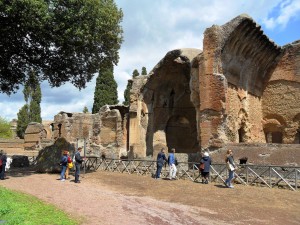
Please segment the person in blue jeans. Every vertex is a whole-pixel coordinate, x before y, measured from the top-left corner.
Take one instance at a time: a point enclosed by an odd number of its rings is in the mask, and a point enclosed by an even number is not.
[[[227,179],[225,181],[226,186],[230,188],[234,188],[234,187],[231,182],[234,177],[234,171],[236,168],[236,164],[235,166],[232,150],[229,149],[227,152],[227,154],[225,158],[225,160],[228,170],[229,175]]]
[[[75,183],[80,183],[79,177],[80,175],[80,171],[81,165],[84,160],[81,156],[80,153],[82,151],[82,147],[79,147],[75,154]]]
[[[157,159],[157,169],[155,177],[155,179],[160,179],[160,176],[162,168],[164,164],[167,160],[164,152],[164,148],[163,147],[159,153],[158,152]]]
[[[64,150],[63,155],[61,158],[60,164],[62,168],[61,171],[60,179],[61,181],[65,181],[65,173],[67,168],[68,160],[68,156],[67,158],[68,152],[69,151],[65,151]]]

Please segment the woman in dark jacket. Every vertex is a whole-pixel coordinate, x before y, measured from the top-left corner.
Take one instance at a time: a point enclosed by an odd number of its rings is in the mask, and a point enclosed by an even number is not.
[[[211,158],[209,156],[208,152],[205,152],[203,155],[202,159],[200,161],[200,168],[202,179],[202,183],[208,184],[209,174],[210,170],[210,166],[212,162]]]

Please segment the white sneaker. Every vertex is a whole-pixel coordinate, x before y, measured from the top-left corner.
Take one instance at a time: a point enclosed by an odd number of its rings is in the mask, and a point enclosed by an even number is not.
[[[61,179],[62,182],[66,180],[65,179]]]

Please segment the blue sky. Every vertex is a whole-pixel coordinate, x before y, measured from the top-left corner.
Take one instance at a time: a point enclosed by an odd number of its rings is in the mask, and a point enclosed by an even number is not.
[[[123,96],[124,90],[127,84],[127,80],[131,78],[133,70],[137,68],[141,73],[141,69],[144,65],[149,73],[162,57],[169,51],[180,48],[195,48],[202,49],[203,34],[206,28],[210,27],[215,24],[222,25],[237,16],[244,13],[248,14],[261,26],[265,34],[277,44],[281,46],[300,39],[300,0],[186,0],[116,0],[118,7],[123,9],[124,16],[122,24],[124,32],[124,41],[120,50],[120,60],[118,65],[114,70],[114,75],[118,85],[118,92],[120,103],[123,102]],[[96,75],[93,80],[87,84],[87,88],[80,91],[70,84],[66,84],[58,88],[50,88],[46,82],[42,83],[42,102],[41,104],[43,120],[53,120],[54,116],[61,111],[72,112],[81,112],[86,105],[90,112],[93,104]],[[9,119],[17,118],[17,114],[20,108],[25,104],[22,89],[18,93],[10,96],[4,94],[0,94],[0,116]]]

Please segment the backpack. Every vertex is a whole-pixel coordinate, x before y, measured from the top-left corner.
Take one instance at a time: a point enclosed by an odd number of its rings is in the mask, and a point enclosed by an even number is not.
[[[68,156],[67,161],[69,163],[73,162],[72,161],[71,157]]]

